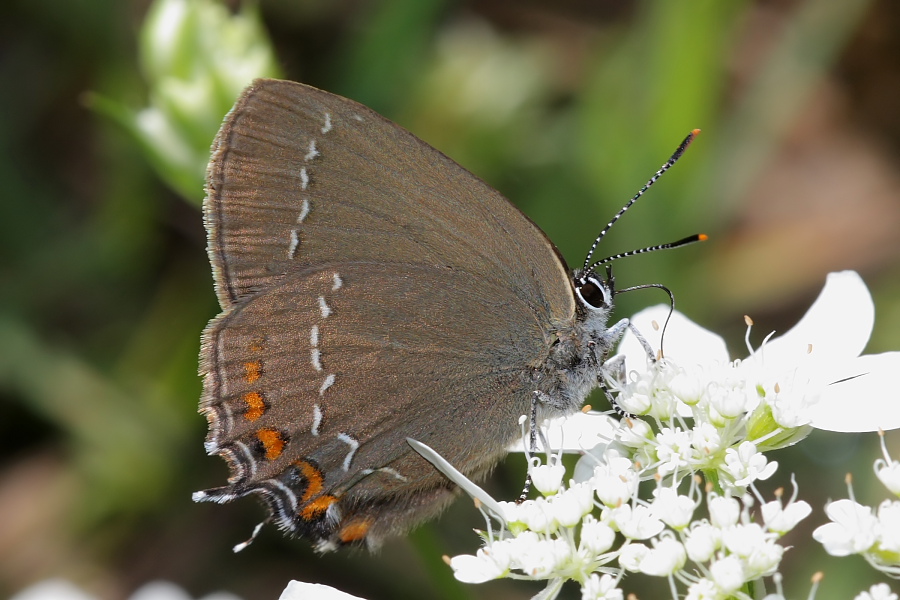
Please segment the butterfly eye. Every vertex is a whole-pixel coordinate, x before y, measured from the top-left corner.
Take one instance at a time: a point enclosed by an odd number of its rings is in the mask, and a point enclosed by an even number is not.
[[[577,295],[583,306],[591,310],[605,310],[610,308],[612,301],[611,293],[609,287],[603,282],[594,277],[577,278],[575,290]]]

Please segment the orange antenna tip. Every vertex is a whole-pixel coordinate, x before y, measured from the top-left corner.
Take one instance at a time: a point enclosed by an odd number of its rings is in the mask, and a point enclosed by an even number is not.
[[[698,237],[698,241],[706,241],[709,239],[708,235],[704,234],[699,234]]]

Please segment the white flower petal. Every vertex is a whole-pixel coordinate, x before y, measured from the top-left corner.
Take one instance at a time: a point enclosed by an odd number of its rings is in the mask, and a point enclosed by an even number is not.
[[[581,522],[583,517],[589,514],[594,507],[593,500],[593,488],[587,483],[576,484],[553,497],[550,503],[555,520],[563,527],[572,527]]]
[[[529,473],[532,478],[532,484],[536,490],[545,496],[556,494],[561,489],[565,472],[565,468],[559,461],[552,464],[540,464],[529,466]]]
[[[607,415],[596,412],[583,413],[578,412],[571,415],[546,421],[542,427],[546,433],[550,450],[577,453],[583,452],[603,443],[608,443],[614,438],[619,422],[611,418]],[[509,452],[522,452],[526,450],[527,439],[519,439],[508,448]],[[539,443],[539,451],[544,449]]]
[[[728,363],[729,356],[724,340],[719,336],[698,325],[678,311],[674,311],[668,323],[665,334],[663,351],[666,357],[685,367],[689,367],[697,364],[706,365]],[[666,305],[658,305],[641,310],[631,318],[631,322],[645,338],[654,350],[659,350],[661,333],[669,314],[670,307]],[[628,329],[619,346],[618,353],[626,356],[626,369],[642,371],[646,369],[646,353],[632,332]],[[653,327],[654,322],[658,325],[659,329]]]
[[[569,563],[575,549],[570,546],[567,541],[557,538],[553,539],[531,539],[523,544],[517,544],[518,548],[510,554],[514,557],[510,566],[521,570],[527,575],[534,578],[548,578],[561,576],[557,571]],[[519,536],[512,541],[519,542],[523,536]]]
[[[900,371],[900,352],[888,352],[880,354],[862,356],[832,369],[830,378],[837,383],[825,386],[818,402],[807,408],[806,414],[817,429],[841,432],[853,432],[874,431],[878,429],[888,430],[900,428],[900,402],[895,391],[897,375]]]
[[[709,572],[711,578],[715,583],[720,592],[724,594],[729,594],[737,589],[745,583],[745,573],[743,565],[739,558],[735,556],[728,556],[718,560],[710,565]]]
[[[361,600],[359,597],[350,595],[325,585],[308,583],[296,581],[291,581],[280,596],[279,600]]]
[[[685,600],[719,600],[722,596],[714,582],[706,578],[703,578],[691,584],[686,595]]]
[[[878,546],[881,553],[891,554],[895,556],[900,552],[900,502],[896,501],[885,500],[879,505],[878,512],[879,531]]]
[[[687,556],[683,545],[674,539],[668,537],[662,539],[641,558],[639,568],[642,573],[652,576],[669,576],[684,566]]]
[[[642,544],[636,543],[627,543],[620,547],[618,561],[620,566],[627,571],[638,572],[641,560],[646,556],[649,551],[648,547]]]
[[[580,548],[593,554],[598,555],[608,551],[612,546],[615,541],[616,534],[614,530],[605,523],[597,520],[591,515],[587,515],[583,520],[582,525],[580,543]]]
[[[729,497],[722,497],[711,494],[707,502],[710,518],[712,525],[721,529],[733,526],[737,523],[740,516],[740,505],[736,499]]]
[[[603,574],[602,577],[596,573],[592,573],[590,577],[582,586],[582,600],[622,600],[624,592],[616,587],[618,579],[609,574]]]
[[[534,500],[527,501],[521,504],[519,510],[519,514],[522,521],[531,531],[537,532],[548,533],[556,530],[558,525],[555,520],[549,505],[547,501],[543,497],[539,497]]]
[[[768,530],[782,534],[784,534],[793,529],[799,522],[811,514],[812,508],[807,502],[801,500],[788,503],[784,508],[779,500],[775,500],[764,504],[759,508],[762,516]]]
[[[785,548],[771,540],[766,543],[762,544],[745,559],[745,565],[746,573],[750,579],[755,579],[766,576],[770,576],[777,571],[779,565],[784,554]]]
[[[868,342],[874,325],[874,305],[871,295],[861,277],[853,270],[828,274],[823,290],[807,312],[795,326],[782,336],[769,341],[762,350],[766,365],[789,365],[800,364],[804,359],[810,344],[817,361],[827,363],[851,359],[860,355]]]
[[[898,596],[892,592],[887,584],[883,583],[879,583],[870,587],[868,591],[864,591],[857,595],[853,600],[898,600]]]
[[[476,556],[468,555],[459,555],[451,559],[451,567],[454,571],[454,577],[461,582],[474,584],[481,583],[498,578],[503,572],[492,562]]]
[[[465,583],[480,583],[501,577],[508,571],[512,558],[511,551],[516,545],[516,539],[506,541],[498,541],[479,549],[475,556],[469,555],[461,555],[451,558],[450,565],[453,570],[456,579]]]
[[[637,490],[639,482],[638,474],[633,470],[630,459],[614,457],[609,459],[607,463],[600,465],[594,469],[594,474],[591,481],[599,500],[612,509],[621,505],[629,506],[628,503]]]
[[[846,556],[868,551],[876,541],[879,524],[870,507],[862,505],[846,498],[829,503],[826,507],[826,514],[833,521],[817,528],[813,533],[813,538],[824,546],[826,551],[833,556]]]
[[[719,547],[721,543],[722,534],[719,528],[703,522],[699,522],[697,526],[693,527],[689,532],[685,545],[689,558],[695,562],[705,562],[712,558],[713,554]]]
[[[628,503],[612,510],[612,517],[622,535],[631,540],[641,540],[648,539],[660,533],[665,528],[664,523],[654,516],[650,508],[641,505],[633,506]]]
[[[893,494],[900,496],[900,462],[893,461],[889,463],[885,462],[876,462],[875,469],[876,475],[885,487]]]
[[[667,525],[673,529],[680,530],[690,524],[696,506],[694,502],[690,497],[678,494],[676,489],[668,487],[660,487],[655,492],[656,497],[652,503],[651,507],[655,515]]]
[[[724,529],[722,533],[722,544],[732,554],[745,558],[749,557],[754,551],[757,551],[767,543],[767,537],[765,532],[761,526],[755,523],[749,523],[747,524],[738,524]]]

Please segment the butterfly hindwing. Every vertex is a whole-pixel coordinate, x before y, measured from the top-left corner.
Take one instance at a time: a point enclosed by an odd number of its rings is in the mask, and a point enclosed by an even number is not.
[[[418,265],[347,263],[287,275],[273,288],[240,301],[209,325],[203,341],[204,398],[202,406],[210,421],[209,451],[223,455],[233,468],[229,486],[207,492],[209,498],[225,501],[253,493],[263,496],[281,528],[331,545],[365,538],[371,544],[438,511],[453,493],[447,481],[405,443],[408,436],[430,445],[469,476],[478,476],[490,468],[519,434],[516,418],[530,409],[530,367],[546,359],[549,335],[529,305],[520,301],[498,281],[485,283],[471,274],[446,269],[440,276],[425,274],[432,268]],[[447,343],[463,322],[471,333],[463,340]]]

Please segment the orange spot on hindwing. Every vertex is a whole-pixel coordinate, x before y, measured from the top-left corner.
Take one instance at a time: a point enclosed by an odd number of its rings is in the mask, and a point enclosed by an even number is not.
[[[306,487],[300,499],[300,503],[305,503],[322,492],[324,484],[324,475],[318,467],[309,461],[305,460],[295,461],[294,464],[300,471],[300,477],[306,482]]]
[[[317,521],[323,518],[329,507],[339,501],[339,497],[329,494],[323,494],[325,482],[325,475],[314,461],[305,459],[296,461],[292,464],[298,471],[297,475],[301,480],[304,486],[303,491],[299,498],[299,502],[302,506],[298,509],[298,516],[303,520],[308,522]]]
[[[245,373],[243,378],[246,383],[252,384],[259,380],[262,374],[262,363],[259,359],[254,361],[249,361],[244,363],[244,367]]]
[[[330,495],[321,495],[310,502],[300,510],[300,517],[307,521],[317,520],[323,517],[325,513],[330,506],[338,501],[337,497]]]
[[[350,543],[364,539],[373,522],[372,518],[355,518],[347,523],[339,530],[338,535],[342,543]]]
[[[275,460],[280,457],[286,444],[286,441],[282,433],[275,429],[269,428],[262,428],[256,432],[257,439],[262,443],[266,459],[271,460]]]
[[[243,394],[242,399],[246,404],[247,408],[244,413],[244,416],[248,421],[253,422],[261,418],[268,408],[261,393],[253,391]]]

